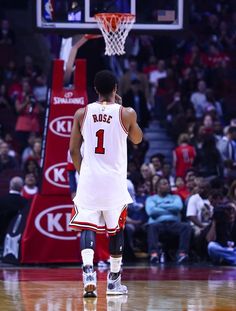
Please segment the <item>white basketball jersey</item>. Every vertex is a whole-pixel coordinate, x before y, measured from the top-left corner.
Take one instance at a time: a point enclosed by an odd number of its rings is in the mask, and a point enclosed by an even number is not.
[[[120,207],[126,204],[132,203],[132,199],[127,189],[127,132],[122,122],[121,114],[122,106],[115,104],[110,104],[104,105],[97,102],[87,105],[83,121],[81,127],[81,133],[83,137],[83,157],[81,165],[79,182],[76,197],[73,199],[76,205],[85,209],[104,210]]]

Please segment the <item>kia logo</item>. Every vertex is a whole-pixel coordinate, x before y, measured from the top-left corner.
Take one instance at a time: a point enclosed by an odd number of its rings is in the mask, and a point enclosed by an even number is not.
[[[73,231],[69,228],[69,225],[71,214],[72,205],[59,205],[51,207],[50,207],[46,209],[39,213],[35,219],[35,226],[39,232],[43,235],[53,239],[62,240],[75,240],[78,238],[77,237]]]
[[[64,97],[67,98],[71,98],[73,96],[73,92],[68,92],[64,94]]]
[[[55,186],[62,188],[69,188],[67,177],[67,172],[66,170],[67,162],[60,162],[62,163],[58,163],[47,168],[47,169],[45,172],[45,177],[48,182]]]
[[[64,116],[56,118],[50,122],[49,127],[52,132],[56,135],[63,137],[70,137],[73,121],[73,116]]]

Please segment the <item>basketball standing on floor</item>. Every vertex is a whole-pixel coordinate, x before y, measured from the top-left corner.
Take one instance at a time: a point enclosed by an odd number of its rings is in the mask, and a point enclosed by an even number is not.
[[[70,142],[70,152],[76,170],[80,173],[79,184],[74,202],[74,207],[70,224],[71,228],[82,231],[80,241],[81,253],[83,264],[83,271],[84,293],[84,297],[96,296],[96,273],[93,268],[93,261],[95,245],[95,234],[107,231],[110,237],[109,245],[110,255],[110,271],[107,278],[107,294],[116,295],[127,294],[127,287],[121,284],[121,277],[120,272],[123,248],[123,229],[125,224],[127,209],[127,204],[133,202],[127,190],[127,137],[135,144],[140,143],[143,135],[141,130],[137,123],[137,117],[135,111],[130,108],[123,108],[122,105],[116,103],[116,101],[120,102],[121,98],[116,94],[117,88],[117,82],[115,76],[109,71],[105,70],[97,73],[94,82],[95,89],[99,97],[97,102],[91,103],[87,107],[80,109],[75,113]],[[83,157],[81,156],[80,149],[83,142]]]

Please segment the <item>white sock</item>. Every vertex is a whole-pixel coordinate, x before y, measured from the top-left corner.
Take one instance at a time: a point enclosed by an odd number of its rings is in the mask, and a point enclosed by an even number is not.
[[[121,257],[111,257],[110,255],[110,271],[113,273],[118,273],[120,271],[122,259],[122,255]]]
[[[94,252],[94,251],[95,250],[91,249],[87,248],[89,249],[83,249],[81,252],[82,259],[83,265],[83,266],[88,265],[93,266]]]

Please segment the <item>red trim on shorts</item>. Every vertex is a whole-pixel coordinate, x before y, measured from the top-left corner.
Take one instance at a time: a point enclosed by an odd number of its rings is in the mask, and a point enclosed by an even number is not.
[[[85,230],[91,230],[96,232],[97,233],[102,233],[106,232],[106,228],[105,226],[99,227],[94,224],[87,223],[83,223],[77,222],[79,223],[74,222],[72,223],[71,224],[70,222],[69,227],[72,229],[80,231]]]
[[[122,111],[123,107],[121,105],[119,112],[119,118],[121,126],[126,134],[128,134],[128,131],[125,126],[122,119]]]
[[[80,130],[82,133],[84,123],[85,121],[85,119],[87,115],[88,106],[85,106],[85,109],[82,121],[80,126]]]
[[[114,235],[122,229],[124,229],[127,216],[127,205],[125,205],[119,217],[118,224],[115,228],[109,229],[106,228],[107,233],[110,235]]]

